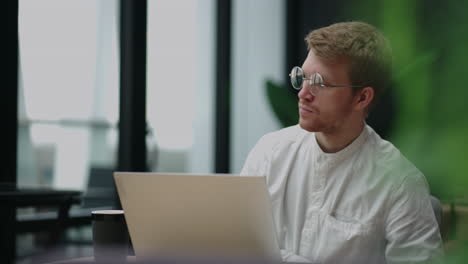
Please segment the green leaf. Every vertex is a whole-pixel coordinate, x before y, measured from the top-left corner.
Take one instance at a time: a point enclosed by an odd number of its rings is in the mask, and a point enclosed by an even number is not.
[[[298,99],[296,95],[285,86],[276,83],[270,80],[266,80],[266,90],[268,99],[270,103],[271,108],[274,113],[283,127],[286,127],[298,124],[299,115],[298,112]]]

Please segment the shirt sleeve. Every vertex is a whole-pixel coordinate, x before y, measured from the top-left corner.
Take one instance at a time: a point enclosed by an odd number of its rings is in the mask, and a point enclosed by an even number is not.
[[[386,237],[387,243],[385,252],[387,263],[414,263],[430,261],[437,262],[443,254],[441,236],[431,203],[427,184],[422,174],[416,174],[405,178],[400,186],[396,187],[390,200],[390,207],[386,222]]]
[[[240,175],[245,176],[267,176],[267,171],[269,150],[268,143],[265,136],[263,136],[249,153],[242,169]]]
[[[284,262],[293,263],[312,263],[311,261],[306,258],[303,257],[292,253],[283,249],[281,249],[281,255]]]

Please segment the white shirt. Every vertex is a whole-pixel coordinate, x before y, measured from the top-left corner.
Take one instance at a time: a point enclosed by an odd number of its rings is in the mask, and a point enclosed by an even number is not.
[[[273,214],[278,240],[285,260],[299,261],[301,257],[315,263],[403,263],[420,261],[434,258],[442,255],[442,242],[437,222],[430,201],[428,185],[422,173],[405,158],[392,144],[380,138],[367,124],[359,137],[344,149],[336,153],[324,153],[318,145],[314,134],[302,129],[297,125],[264,135],[250,153],[240,175],[266,176],[268,186],[271,197]]]

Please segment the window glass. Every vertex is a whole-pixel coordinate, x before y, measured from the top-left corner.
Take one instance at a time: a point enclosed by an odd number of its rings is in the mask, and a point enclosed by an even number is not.
[[[118,107],[118,61],[117,38],[118,1],[48,0],[19,0],[19,30],[20,74],[19,113],[18,186],[44,186],[68,189],[87,190],[91,187],[102,187],[111,185],[111,173],[115,165],[116,158]]]
[[[213,85],[214,41],[214,0],[153,0],[148,2],[147,95],[147,116],[152,135],[148,143],[148,156],[151,171],[180,172],[209,172],[213,170],[213,105],[214,89]]]

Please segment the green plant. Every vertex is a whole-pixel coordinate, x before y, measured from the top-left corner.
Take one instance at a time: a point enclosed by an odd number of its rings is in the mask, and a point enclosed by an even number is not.
[[[298,123],[299,116],[297,107],[298,103],[298,99],[296,95],[290,90],[288,90],[287,86],[276,83],[270,80],[266,80],[266,89],[267,97],[270,103],[270,106],[275,115],[278,119],[282,127],[286,127],[294,125]]]

